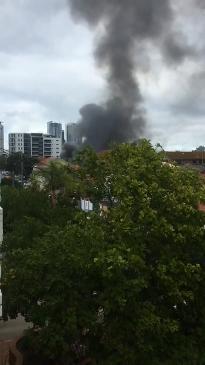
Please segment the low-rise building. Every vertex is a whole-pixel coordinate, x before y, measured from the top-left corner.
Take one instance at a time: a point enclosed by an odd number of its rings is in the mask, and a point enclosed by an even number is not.
[[[31,133],[31,157],[42,157],[44,156],[43,145],[43,134],[41,133]]]
[[[28,156],[31,156],[31,134],[27,133],[10,133],[9,136],[9,154],[17,153],[20,152]]]
[[[168,151],[166,152],[165,152],[167,159],[167,160],[176,162],[177,164],[184,165],[204,165],[205,163],[205,151],[191,151],[187,152],[177,151]]]
[[[50,135],[45,135],[42,133],[9,133],[9,154],[17,153],[21,153],[29,157],[49,157],[60,158],[62,150],[62,138],[57,138]]]
[[[43,153],[44,151],[43,157],[47,157],[60,158],[62,150],[62,138],[58,138],[47,135],[44,135],[43,138]]]

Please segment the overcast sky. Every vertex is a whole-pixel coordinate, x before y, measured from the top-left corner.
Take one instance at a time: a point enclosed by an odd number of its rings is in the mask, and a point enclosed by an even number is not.
[[[79,108],[84,104],[94,102],[100,102],[106,98],[106,85],[102,71],[97,68],[93,56],[93,45],[95,35],[82,23],[75,24],[70,16],[66,0],[0,0],[0,120],[4,121],[5,131],[5,141],[7,146],[7,132],[46,132],[46,123],[50,120],[65,123],[78,121],[79,115]],[[205,9],[203,0],[178,0],[176,10],[177,21],[176,26],[184,33],[190,44],[195,45],[197,50],[197,55],[184,60],[180,65],[164,64],[160,55],[156,50],[150,49],[149,59],[143,60],[144,65],[138,75],[144,100],[144,106],[147,112],[148,126],[144,136],[150,138],[155,143],[159,142],[167,149],[175,149],[188,150],[205,143]]]

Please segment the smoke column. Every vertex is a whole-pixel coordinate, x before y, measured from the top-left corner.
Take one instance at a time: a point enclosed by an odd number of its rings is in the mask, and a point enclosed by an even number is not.
[[[64,143],[62,150],[61,157],[63,160],[67,161],[71,159],[72,159],[73,156],[76,150],[76,147],[75,146],[68,143]]]
[[[193,52],[180,35],[174,31],[174,13],[171,7],[169,0],[68,0],[71,9],[71,13],[75,20],[85,21],[91,27],[96,31],[96,39],[95,56],[98,66],[102,68],[106,71],[108,86],[108,97],[104,104],[100,106],[93,104],[86,105],[80,110],[81,116],[79,127],[82,135],[86,137],[87,143],[92,145],[97,150],[101,150],[107,148],[111,142],[121,142],[132,141],[142,136],[146,127],[146,121],[144,115],[142,100],[137,75],[140,70],[142,60],[149,55],[150,46],[157,47],[166,61],[172,63],[179,63],[183,61],[185,57],[190,56]]]

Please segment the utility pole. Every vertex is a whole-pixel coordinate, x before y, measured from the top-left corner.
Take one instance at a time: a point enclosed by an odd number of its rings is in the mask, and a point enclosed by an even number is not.
[[[23,181],[24,175],[23,177],[24,169],[24,164],[23,160],[23,156],[21,153],[21,184],[23,188]]]

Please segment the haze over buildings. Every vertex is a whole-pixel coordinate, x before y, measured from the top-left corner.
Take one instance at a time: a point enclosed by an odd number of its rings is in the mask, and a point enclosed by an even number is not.
[[[75,6],[75,18],[71,18],[67,0],[22,1],[18,0],[12,1],[2,0],[0,16],[0,44],[1,56],[0,79],[0,120],[5,121],[5,132],[46,132],[46,127],[42,121],[54,119],[75,122],[80,119],[79,110],[85,104],[102,104],[110,96],[105,80],[108,75],[104,56],[109,54],[104,52],[101,65],[96,64],[93,58],[93,51],[97,48],[93,38],[101,39],[104,19],[107,14],[107,6],[127,4],[128,15],[131,3],[139,6],[144,15],[140,19],[136,18],[135,24],[141,31],[141,37],[131,49],[136,63],[138,84],[146,113],[147,127],[145,136],[150,137],[153,142],[160,142],[165,149],[191,149],[200,144],[204,145],[205,131],[204,117],[205,113],[205,97],[204,84],[205,80],[204,65],[205,42],[204,37],[205,24],[204,20],[205,12],[204,1],[199,0],[147,1],[91,1],[72,1]],[[87,3],[93,4],[91,8],[96,15],[96,22],[91,19],[86,9],[82,5]],[[157,19],[158,28],[151,28],[153,22],[149,20]],[[150,13],[150,4],[153,5],[154,12]],[[126,15],[123,22],[130,24]],[[156,39],[150,41],[150,33]],[[101,13],[97,10],[100,3]],[[76,4],[81,5],[81,10]],[[161,14],[161,18],[156,16]]]

